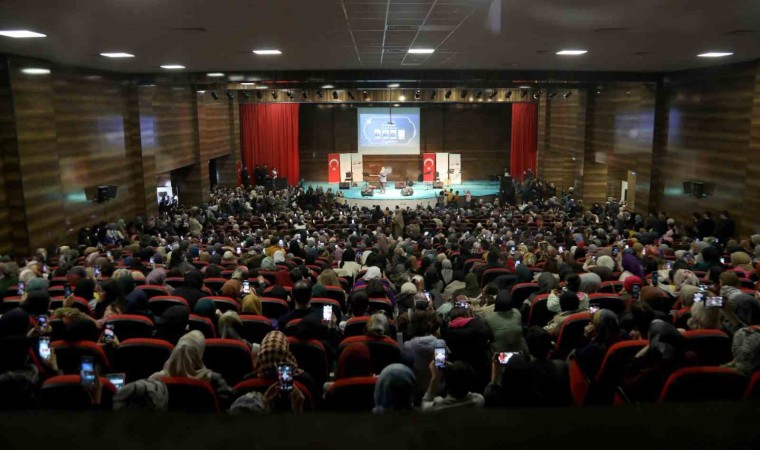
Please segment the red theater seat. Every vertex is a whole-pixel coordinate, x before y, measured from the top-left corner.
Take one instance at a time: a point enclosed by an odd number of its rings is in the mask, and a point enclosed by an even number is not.
[[[172,344],[163,340],[147,338],[136,338],[122,341],[115,352],[114,368],[116,372],[122,372],[126,374],[126,381],[129,382],[147,378],[154,373],[161,371],[165,363],[168,359],[174,347]]]
[[[744,396],[748,383],[747,379],[732,369],[727,368],[698,366],[683,368],[673,373],[668,379],[660,395],[659,402],[694,402],[717,401],[728,401],[739,400]]]
[[[166,384],[169,394],[169,410],[182,412],[199,413],[219,412],[219,404],[216,393],[209,382],[199,380],[191,378],[179,377],[162,377],[161,380]]]
[[[231,339],[206,339],[206,348],[203,356],[203,360],[207,367],[212,370],[221,374],[227,383],[231,386],[236,384],[247,374],[253,371],[253,367],[250,348],[242,341]]]
[[[115,334],[120,341],[136,338],[148,338],[153,335],[154,327],[153,321],[145,316],[125,314],[111,316],[105,323],[113,325]]]
[[[336,381],[330,386],[325,394],[325,408],[329,410],[347,412],[370,412],[374,406],[374,391],[377,378],[373,376],[368,377],[356,377],[340,379]]]
[[[82,384],[80,375],[63,375],[51,377],[44,382],[39,393],[39,397],[40,407],[44,409],[65,410],[110,410],[112,407],[112,401],[116,391],[115,387],[105,378],[100,377],[99,381],[102,386],[100,405],[93,405],[91,396]]]

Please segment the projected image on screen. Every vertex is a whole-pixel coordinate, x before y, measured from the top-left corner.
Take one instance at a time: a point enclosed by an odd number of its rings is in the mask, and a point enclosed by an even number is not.
[[[387,108],[358,108],[358,152],[362,154],[388,155],[401,154],[420,154],[420,108],[392,108],[391,114]]]

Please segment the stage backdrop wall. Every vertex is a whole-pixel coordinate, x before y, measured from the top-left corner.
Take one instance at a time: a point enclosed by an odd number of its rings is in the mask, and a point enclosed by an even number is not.
[[[421,152],[448,152],[461,154],[462,180],[488,179],[492,175],[497,175],[510,161],[511,103],[478,103],[474,104],[431,104],[421,105]],[[353,153],[357,151],[357,110],[350,105],[323,105],[301,104],[299,123],[300,161],[301,177],[307,180],[327,181],[327,154],[332,153]],[[393,174],[389,177],[389,181],[416,179],[421,172],[422,159],[421,155],[364,155],[364,172],[377,174],[382,165],[393,167]]]

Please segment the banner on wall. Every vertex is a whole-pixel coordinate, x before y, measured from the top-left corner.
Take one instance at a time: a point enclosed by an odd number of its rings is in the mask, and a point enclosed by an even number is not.
[[[346,173],[352,173],[351,154],[347,153],[342,153],[338,156],[340,156],[340,169],[341,181],[347,181]]]
[[[338,183],[341,181],[340,164],[340,155],[337,153],[328,153],[328,183]]]
[[[436,158],[435,153],[422,153],[422,164],[423,182],[434,182],[434,174],[436,170]]]
[[[353,177],[355,182],[363,182],[363,159],[362,155],[354,152],[351,156]]]

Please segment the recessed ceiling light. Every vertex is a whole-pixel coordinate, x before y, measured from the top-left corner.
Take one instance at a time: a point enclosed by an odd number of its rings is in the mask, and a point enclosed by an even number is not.
[[[252,86],[256,84],[255,82],[244,82],[239,84],[242,84],[240,85],[247,86]]]
[[[262,85],[258,86],[256,86],[255,89],[268,89],[268,86]]]
[[[405,101],[406,99],[407,98],[403,95],[400,95],[398,98],[399,101]]]
[[[400,87],[400,84],[398,83],[390,83],[392,84],[388,84],[388,88],[396,88]]]
[[[322,86],[322,89],[333,89],[334,87],[334,86],[330,84],[327,84]]]
[[[4,30],[0,32],[0,36],[3,36],[13,38],[38,38],[45,37],[47,35],[27,30]]]
[[[207,76],[210,77],[222,77],[226,74],[218,72],[217,72],[213,73],[207,73]]]
[[[519,89],[531,89],[531,86],[527,86],[526,85],[522,86],[519,86]]]
[[[408,51],[409,54],[430,54],[434,53],[435,50],[431,48],[410,48]]]
[[[23,68],[21,71],[22,73],[30,75],[40,75],[49,74],[51,73],[50,69],[42,68]]]
[[[205,94],[206,91],[204,90],[200,90],[196,92],[199,94]]]
[[[109,52],[105,53],[100,53],[100,55],[105,57],[112,58],[133,58],[134,56],[135,55],[123,52]]]
[[[168,64],[170,65],[165,65],[159,66],[163,69],[172,70],[176,70],[185,69],[185,66],[173,64]]]
[[[581,55],[587,53],[587,51],[585,50],[563,50],[556,53],[558,55],[572,55],[570,56],[577,55]]]
[[[704,53],[697,55],[698,57],[711,58],[724,57],[733,55],[733,53],[731,52],[706,52],[708,53]]]
[[[273,49],[262,49],[260,50],[253,50],[253,54],[254,53],[258,55],[279,55],[283,53],[279,50]]]

